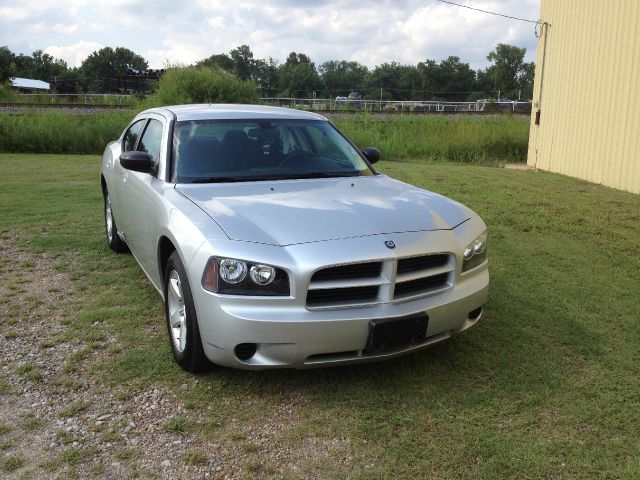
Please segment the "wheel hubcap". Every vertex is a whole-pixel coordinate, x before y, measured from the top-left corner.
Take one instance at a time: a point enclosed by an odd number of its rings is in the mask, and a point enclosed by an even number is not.
[[[167,290],[167,296],[169,320],[172,341],[174,346],[177,351],[182,353],[185,349],[187,332],[185,307],[184,303],[183,292],[179,275],[175,270],[172,270],[169,275]]]
[[[112,212],[109,195],[107,193],[105,201],[105,217],[107,236],[110,243],[113,237],[113,219]]]

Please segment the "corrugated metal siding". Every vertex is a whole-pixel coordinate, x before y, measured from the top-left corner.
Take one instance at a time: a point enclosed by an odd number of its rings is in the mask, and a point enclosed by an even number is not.
[[[600,0],[542,0],[541,20],[548,23],[543,79],[541,83],[544,48],[544,35],[539,36],[528,157],[528,164],[537,168],[572,176],[640,194],[640,2],[636,0],[620,0],[604,2]],[[540,102],[540,126],[535,125],[536,100]]]

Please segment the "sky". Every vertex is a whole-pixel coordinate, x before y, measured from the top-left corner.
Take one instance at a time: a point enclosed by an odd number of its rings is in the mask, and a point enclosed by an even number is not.
[[[526,61],[534,61],[536,44],[533,24],[490,15],[430,0],[138,0],[87,1],[83,0],[0,0],[0,47],[6,46],[15,53],[29,54],[38,48],[77,67],[92,52],[106,46],[128,48],[146,58],[151,68],[161,68],[169,64],[189,64],[218,53],[225,53],[242,44],[248,44],[256,58],[273,58],[282,64],[291,51],[305,53],[318,65],[327,60],[353,60],[371,67],[387,62],[414,64],[429,59],[439,61],[453,54],[476,69],[488,65],[486,55],[500,42],[527,48]],[[539,0],[456,0],[465,5],[532,20],[539,19]]]

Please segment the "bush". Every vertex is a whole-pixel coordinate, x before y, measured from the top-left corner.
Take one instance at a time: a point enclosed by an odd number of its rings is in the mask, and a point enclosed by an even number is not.
[[[359,147],[374,146],[381,148],[384,160],[415,160],[437,162],[454,162],[493,165],[511,162],[526,162],[529,124],[526,117],[506,115],[475,117],[397,115],[381,116],[363,115],[335,115],[333,120]],[[34,110],[21,110],[20,113],[0,112],[0,152],[101,154],[108,142],[117,138],[135,115],[133,111],[110,111],[87,114],[64,111]]]
[[[10,102],[14,101],[14,96],[8,83],[0,83],[0,101],[3,102]]]
[[[200,103],[257,103],[259,98],[255,84],[250,81],[243,81],[232,75],[219,69],[208,67],[184,67],[169,69],[160,79],[157,91],[142,102],[141,106],[147,108],[170,105]]]
[[[107,143],[119,137],[123,130],[134,115],[131,111],[120,111],[98,112],[90,114],[79,114],[62,111],[24,110],[19,113],[0,112],[0,151],[5,152],[102,154]]]
[[[438,162],[445,161],[491,165],[515,162],[526,162],[529,131],[529,118],[507,115],[483,116],[391,115],[387,116],[364,115],[335,116],[334,122],[360,147],[373,146],[380,148],[384,160],[406,160],[417,159]]]

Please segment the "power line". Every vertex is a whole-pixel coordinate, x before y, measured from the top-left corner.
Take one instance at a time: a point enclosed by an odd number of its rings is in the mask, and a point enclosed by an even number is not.
[[[536,24],[544,23],[538,20],[533,20],[516,17],[494,12],[473,7],[461,4],[446,0],[435,0],[443,3],[464,8],[488,14],[502,17]]]

